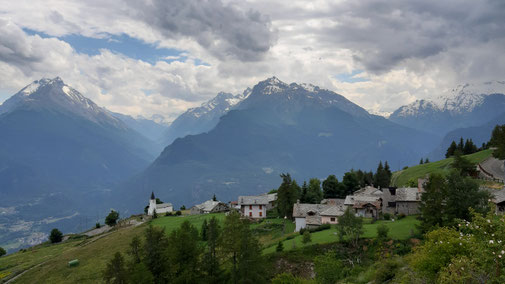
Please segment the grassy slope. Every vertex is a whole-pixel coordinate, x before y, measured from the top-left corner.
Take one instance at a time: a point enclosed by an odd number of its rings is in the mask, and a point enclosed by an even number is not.
[[[364,231],[363,238],[372,238],[376,237],[377,226],[383,222],[389,228],[389,236],[393,239],[401,240],[410,238],[411,234],[411,229],[415,234],[417,231],[416,225],[420,223],[415,216],[408,216],[400,220],[392,221],[378,221],[373,224],[364,224]],[[311,244],[321,244],[334,242],[338,241],[338,239],[336,227],[333,226],[331,229],[312,233],[311,236]],[[300,247],[304,246],[302,242],[302,236],[298,233],[292,233],[288,235],[296,236],[292,239],[283,241],[284,250],[291,250],[293,247],[293,242],[295,242],[295,247]],[[266,253],[270,253],[275,252],[277,242],[265,248],[263,252]]]
[[[446,159],[426,164],[418,165],[393,173],[392,181],[392,185],[397,186],[405,186],[411,178],[417,179],[418,178],[423,178],[427,175],[436,172],[445,172],[449,171],[453,158]],[[479,163],[486,159],[492,154],[492,150],[485,150],[476,153],[465,156],[474,163]]]

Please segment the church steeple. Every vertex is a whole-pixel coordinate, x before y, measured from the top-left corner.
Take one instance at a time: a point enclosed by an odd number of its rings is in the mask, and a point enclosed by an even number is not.
[[[151,195],[151,200],[155,200],[154,192],[152,192]]]

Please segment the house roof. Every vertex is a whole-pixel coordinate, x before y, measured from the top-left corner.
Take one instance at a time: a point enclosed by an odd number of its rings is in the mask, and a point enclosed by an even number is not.
[[[219,201],[214,201],[211,199],[212,200],[208,200],[200,204],[193,206],[205,212],[209,212],[213,210],[218,204],[225,204]]]
[[[497,190],[489,190],[493,197],[493,202],[496,204],[501,203],[505,201],[505,186],[503,189]]]
[[[370,205],[376,207],[378,210],[380,207],[380,201],[376,201],[372,202],[356,202],[353,206],[353,208],[355,208],[359,209],[364,208]]]
[[[159,207],[159,209],[168,207],[172,207],[172,204],[170,203],[164,203],[160,204],[156,204],[156,208],[158,209]]]
[[[320,212],[320,215],[323,216],[342,216],[345,212],[344,207],[342,206],[330,206]]]
[[[351,195],[346,196],[344,203],[346,205],[350,205],[348,206],[354,205],[357,203],[373,203],[379,201],[379,200],[383,195],[383,191],[379,189],[370,186],[366,186],[366,187],[359,190],[355,192]]]
[[[271,202],[275,201],[277,198],[277,194],[275,193],[273,194],[266,194],[254,196],[239,196],[238,200],[238,204],[243,205],[267,205]]]
[[[397,188],[396,193],[396,201],[399,202],[403,202],[401,201],[408,202],[406,201],[413,202],[420,201],[421,194],[417,194],[419,193],[419,189],[417,188]]]
[[[320,216],[307,216],[305,220],[306,224],[309,225],[321,225],[321,218],[318,217]]]
[[[323,199],[321,202],[321,204],[325,204],[337,206],[341,206],[344,205],[345,201],[345,199]]]

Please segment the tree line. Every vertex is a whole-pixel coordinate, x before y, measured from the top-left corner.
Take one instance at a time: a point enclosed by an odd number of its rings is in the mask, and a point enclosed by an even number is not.
[[[461,154],[466,155],[475,153],[479,151],[487,148],[487,144],[483,144],[481,148],[478,148],[471,139],[466,139],[466,142],[461,136],[459,143],[452,141],[446,152],[445,157],[448,158],[453,156],[458,152]]]
[[[241,219],[239,212],[231,211],[222,224],[214,217],[203,224],[201,232],[188,221],[183,222],[180,227],[174,230],[167,235],[163,229],[151,226],[146,229],[141,239],[138,235],[133,238],[125,255],[118,251],[108,263],[102,275],[106,283],[245,283],[264,283],[263,263],[260,244],[249,227],[249,221]]]

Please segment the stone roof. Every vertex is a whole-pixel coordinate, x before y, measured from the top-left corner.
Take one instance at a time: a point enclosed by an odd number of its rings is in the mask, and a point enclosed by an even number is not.
[[[337,206],[343,206],[345,202],[345,199],[323,199],[321,202],[321,204],[325,204]]]
[[[170,203],[164,203],[160,204],[156,204],[156,208],[158,209],[158,208],[162,209],[160,208],[172,207],[172,204]]]
[[[344,206],[337,206],[325,204],[311,204],[295,203],[293,207],[293,217],[303,218],[304,217],[308,218],[314,216],[318,217],[319,216],[339,216],[343,215],[344,211],[345,211]]]
[[[421,201],[421,194],[417,194],[419,193],[419,189],[417,188],[397,188],[396,191],[396,201],[399,202],[416,202]]]
[[[374,203],[378,201],[383,195],[383,191],[379,189],[370,186],[366,186],[366,187],[359,190],[355,192],[351,195],[346,196],[344,203],[345,205],[352,206],[356,204],[357,203]]]
[[[317,226],[321,225],[321,218],[318,216],[307,216],[305,220],[306,224],[309,225],[317,225]]]
[[[503,189],[497,190],[491,190],[493,189],[488,190],[491,194],[493,197],[493,202],[496,204],[501,203],[505,201],[505,186]]]
[[[254,196],[239,196],[238,200],[238,204],[241,205],[267,205],[271,202],[275,201],[277,198],[277,194],[275,193],[273,194],[265,194]]]
[[[193,206],[205,212],[209,212],[213,210],[218,204],[223,203],[219,201],[214,201],[211,199],[212,200],[208,200],[200,204]]]
[[[328,207],[322,211],[320,213],[321,216],[342,216],[345,212],[345,210],[343,206],[330,206]]]

